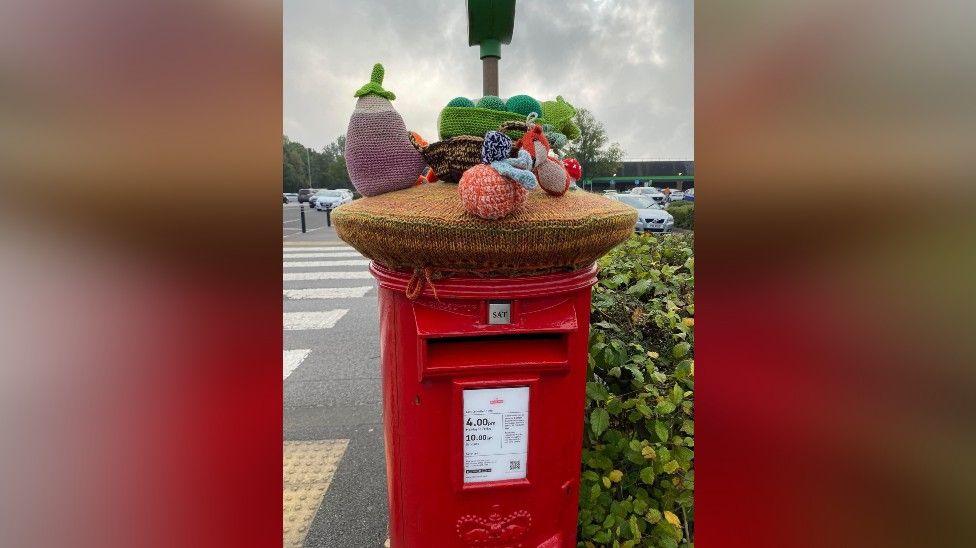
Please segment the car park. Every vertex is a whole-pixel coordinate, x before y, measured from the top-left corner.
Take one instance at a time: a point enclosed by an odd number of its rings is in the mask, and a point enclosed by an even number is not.
[[[351,192],[345,189],[335,189],[337,190],[321,189],[312,198],[310,203],[316,210],[323,211],[330,210],[341,205],[352,201],[352,196]]]
[[[639,213],[635,226],[635,232],[640,233],[648,232],[655,233],[669,233],[673,231],[674,225],[674,219],[672,215],[660,207],[651,197],[633,193],[631,194],[617,194],[607,195],[607,197],[634,208]]]
[[[651,199],[659,206],[663,206],[667,200],[667,197],[659,189],[652,187],[648,187],[635,187],[629,192],[633,195],[637,195]]]

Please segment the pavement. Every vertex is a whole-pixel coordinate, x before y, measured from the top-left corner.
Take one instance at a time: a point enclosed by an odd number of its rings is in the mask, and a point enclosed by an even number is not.
[[[383,447],[378,311],[375,280],[368,274],[368,261],[336,237],[333,228],[326,225],[326,213],[305,209],[306,232],[302,234],[299,205],[283,204],[283,335],[284,445],[283,450],[285,547],[382,547],[387,539],[387,514],[385,456]]]

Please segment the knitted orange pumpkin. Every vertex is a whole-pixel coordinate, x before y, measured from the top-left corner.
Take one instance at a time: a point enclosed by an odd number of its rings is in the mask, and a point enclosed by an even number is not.
[[[488,165],[480,164],[472,167],[464,172],[458,184],[458,188],[462,203],[466,211],[471,214],[483,219],[498,219],[504,217],[512,212],[525,201],[526,191],[521,184],[502,176],[494,169]]]

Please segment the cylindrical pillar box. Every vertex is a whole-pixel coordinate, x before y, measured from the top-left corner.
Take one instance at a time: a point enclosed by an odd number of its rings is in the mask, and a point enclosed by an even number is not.
[[[385,435],[391,544],[395,548],[491,546],[575,547],[585,393],[591,288],[596,280],[596,266],[567,273],[517,278],[450,278],[426,284],[415,300],[407,297],[412,275],[393,271],[374,263],[370,270],[379,282]]]

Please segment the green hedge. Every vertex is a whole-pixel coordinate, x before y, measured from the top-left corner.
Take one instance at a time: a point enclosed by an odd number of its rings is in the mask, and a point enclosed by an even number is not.
[[[600,260],[601,272],[593,295],[579,522],[579,546],[649,547],[675,547],[693,540],[694,438],[693,405],[694,291],[693,235],[676,234],[653,237],[636,235]]]
[[[694,202],[688,201],[681,201],[679,202],[674,202],[668,205],[667,210],[675,219],[675,227],[686,229],[694,229]]]

